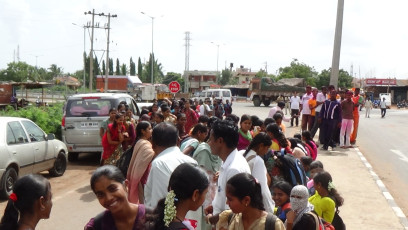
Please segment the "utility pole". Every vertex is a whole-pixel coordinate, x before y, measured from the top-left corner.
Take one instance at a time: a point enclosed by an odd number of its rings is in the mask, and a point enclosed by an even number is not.
[[[330,81],[330,85],[334,85],[336,89],[338,85],[339,70],[340,52],[341,47],[342,29],[343,18],[344,4],[344,0],[338,0],[337,13],[336,23],[335,34],[333,51],[332,64],[331,74]]]
[[[107,57],[106,70],[108,70],[109,60],[109,54],[108,56],[109,50],[109,37],[110,21],[110,17],[117,17],[117,15],[110,15],[110,13],[107,15],[106,16],[103,12],[101,13],[95,13],[95,12],[94,8],[92,12],[90,11],[84,13],[85,15],[90,14],[92,15],[92,22],[91,29],[92,27],[91,38],[91,42],[90,61],[90,76],[89,89],[91,93],[93,88],[92,89],[93,74],[94,70],[93,69],[93,53],[94,49],[93,48],[94,32],[94,28],[100,28],[98,22],[95,27],[94,23],[94,17],[95,15],[100,16],[104,16],[108,17],[108,25],[106,29],[108,29],[107,53]],[[106,71],[105,90],[106,92],[107,87],[107,83],[108,71]]]
[[[190,32],[188,31],[186,32],[185,33],[185,52],[185,70],[184,75],[185,73],[184,79],[185,77],[184,88],[184,92],[187,93],[189,92],[188,83],[189,85],[188,78],[188,74],[187,76],[186,71],[189,71],[189,57],[190,39]]]
[[[112,15],[109,13],[107,17],[108,17],[108,22],[107,27],[106,29],[108,30],[107,37],[107,48],[106,63],[105,68],[106,66],[105,73],[105,83],[104,92],[107,92],[108,88],[109,72],[109,52],[110,34],[110,18],[113,17],[117,17],[117,15]]]

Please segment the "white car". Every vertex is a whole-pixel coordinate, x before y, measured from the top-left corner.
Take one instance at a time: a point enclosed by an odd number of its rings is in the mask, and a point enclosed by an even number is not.
[[[48,170],[51,176],[62,176],[66,170],[67,164],[67,155],[68,151],[66,145],[62,142],[56,139],[54,134],[47,134],[33,122],[29,119],[14,117],[0,117],[0,196],[6,198],[11,194],[13,186],[18,177],[32,173],[36,173]]]

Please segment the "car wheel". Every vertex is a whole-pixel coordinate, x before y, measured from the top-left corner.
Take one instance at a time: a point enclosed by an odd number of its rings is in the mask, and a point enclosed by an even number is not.
[[[73,162],[78,160],[78,153],[68,153],[68,161]]]
[[[3,189],[2,191],[1,189],[1,197],[7,199],[12,192],[12,191],[14,184],[18,178],[18,175],[15,169],[11,167],[6,170],[6,171],[3,175],[3,177],[1,181]]]
[[[263,103],[267,108],[270,104],[270,100],[269,99],[265,99],[263,102]]]
[[[62,152],[61,151],[58,155],[58,156],[54,163],[54,167],[50,170],[49,171],[50,175],[55,177],[62,176],[64,173],[66,169],[67,165],[67,160],[64,153]]]

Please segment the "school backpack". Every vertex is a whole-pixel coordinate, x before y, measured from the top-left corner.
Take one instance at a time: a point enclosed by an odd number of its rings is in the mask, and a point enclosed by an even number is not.
[[[121,171],[125,177],[126,178],[130,162],[132,158],[134,147],[135,144],[132,144],[131,147],[124,152],[123,153],[117,162],[116,165]]]
[[[275,223],[277,219],[277,218],[274,214],[270,213],[268,213],[266,218],[265,225],[265,230],[274,230],[275,228]],[[228,225],[232,224],[231,223],[232,218],[234,214],[235,213],[231,212],[228,217]]]
[[[306,186],[307,182],[306,175],[303,166],[300,161],[300,160],[294,157],[293,155],[289,154],[281,154],[283,155],[278,155],[278,158],[282,164],[281,169],[281,170],[286,181],[292,185],[293,186],[299,185],[303,185]]]
[[[322,218],[317,215],[314,211],[313,211],[306,213],[310,215],[314,218],[316,225],[316,230],[337,230],[333,225],[326,221]]]
[[[331,224],[333,225],[336,230],[346,230],[346,227],[342,219],[339,215],[339,211],[337,207],[336,206],[336,211],[332,222]]]

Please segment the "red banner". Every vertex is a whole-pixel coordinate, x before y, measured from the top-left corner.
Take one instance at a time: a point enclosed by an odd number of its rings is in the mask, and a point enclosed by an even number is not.
[[[366,84],[367,85],[396,85],[396,79],[367,79],[365,80]]]

